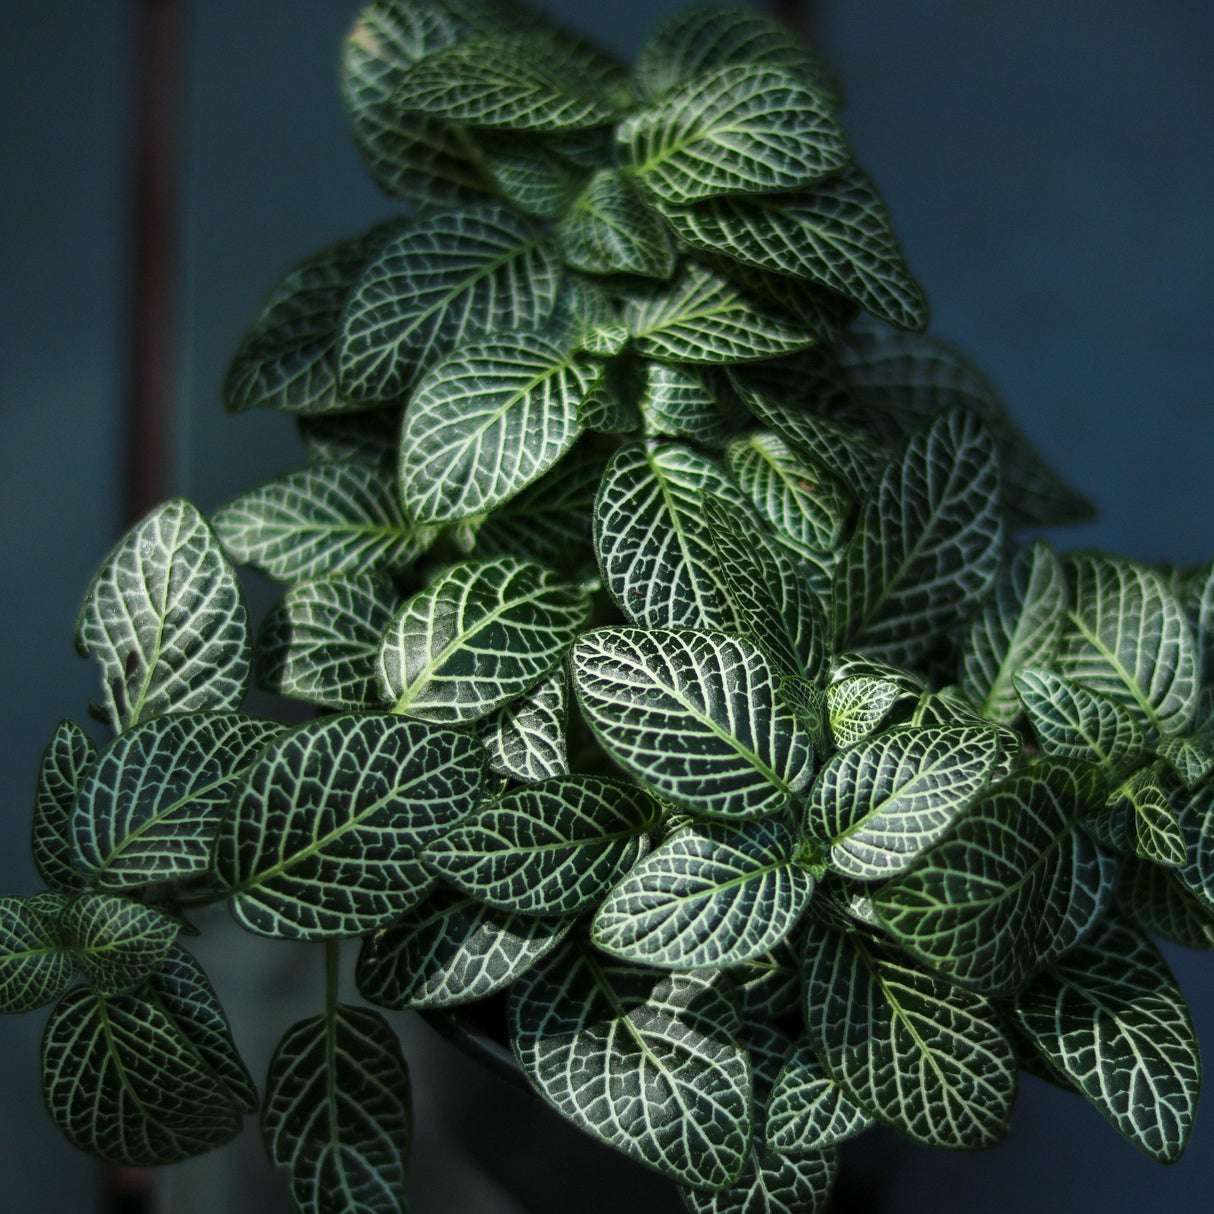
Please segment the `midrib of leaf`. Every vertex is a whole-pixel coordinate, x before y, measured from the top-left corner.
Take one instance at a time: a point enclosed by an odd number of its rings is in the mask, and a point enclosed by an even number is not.
[[[646,447],[644,452],[645,460],[657,482],[665,510],[672,522],[671,530],[677,542],[681,557],[681,564],[686,569],[694,569],[696,565],[688,545],[688,538],[681,521],[681,513],[669,488],[668,477],[664,474],[655,458],[652,450]],[[705,606],[700,591],[700,579],[692,578],[692,588],[700,618],[710,618],[704,611]]]
[[[1143,695],[1136,679],[1123,664],[1117,654],[1109,650],[1097,634],[1091,632],[1080,617],[1068,608],[1067,615],[1079,631],[1110,664],[1156,729],[1163,733],[1161,720],[1156,710]]]
[[[550,366],[545,370],[534,376],[510,395],[497,410],[490,414],[485,422],[460,441],[459,446],[467,447],[475,440],[479,440],[484,433],[500,422],[519,401],[524,399],[529,392],[546,381],[555,378],[575,366],[575,358],[568,354],[560,363]]]
[[[633,830],[623,830],[586,838],[552,842],[523,847],[514,845],[496,849],[491,853],[478,853],[460,852],[455,854],[466,856],[474,854],[483,857],[495,857],[519,854],[528,855],[597,845],[600,843],[631,839],[649,830],[649,824]],[[497,831],[487,832],[498,839],[506,839]]]
[[[181,524],[180,519],[175,527],[156,617],[156,632],[154,644],[135,703],[129,706],[129,716],[132,723],[139,721],[162,649],[165,623],[169,609],[168,600],[172,569],[180,549]],[[120,593],[118,597],[133,636],[138,637],[138,629],[127,608],[126,596]],[[150,591],[146,578],[142,579],[145,591]]]
[[[673,317],[668,313],[659,315],[658,321],[653,325],[635,333],[635,337],[645,337],[655,333],[659,333],[675,324],[682,325],[692,321],[715,318],[719,315],[727,314],[738,301],[737,293],[729,290],[723,300],[719,298],[718,292],[713,290],[706,300],[702,295],[698,301],[692,300],[687,310],[680,310]]]
[[[769,873],[790,865],[790,860],[782,860],[758,867],[746,875],[732,878],[724,882],[714,882],[708,891],[702,890],[693,894],[673,894],[669,900],[676,905],[691,901],[701,900],[719,890],[728,891]]]
[[[131,1084],[128,1075],[128,1070],[124,1063],[112,1030],[106,1000],[98,995],[95,1002],[99,1012],[102,1033],[107,1044],[107,1054],[116,1068],[120,1083],[138,1110],[146,1119],[151,1120],[148,1114],[147,1107]],[[178,1142],[177,1135],[167,1127],[161,1126],[175,1144]]]
[[[648,172],[688,147],[700,142],[710,139],[703,129],[693,126],[684,131],[681,138],[662,143],[650,157],[641,164],[631,168],[631,173],[638,176]],[[742,134],[745,138],[749,133],[745,127],[736,125],[720,126],[714,124],[711,128],[711,139],[715,141],[718,135]]]

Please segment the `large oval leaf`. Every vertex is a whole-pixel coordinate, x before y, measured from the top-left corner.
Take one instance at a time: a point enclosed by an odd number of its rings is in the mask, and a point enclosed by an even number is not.
[[[118,732],[165,712],[238,709],[249,681],[250,653],[247,618],[236,575],[209,526],[191,503],[177,498],[162,504],[129,531],[109,554],[91,583],[76,625],[76,646],[81,655],[94,655],[102,664],[103,716]]]
[[[565,582],[541,566],[506,556],[493,561],[471,562],[455,566],[405,603],[386,631],[377,664],[381,694],[400,713],[424,720],[449,723],[477,720],[528,691],[558,664],[590,615],[590,595],[585,588]]]
[[[97,748],[81,727],[71,720],[63,720],[58,725],[41,758],[36,788],[31,837],[32,857],[39,874],[50,888],[69,891],[81,887],[84,877],[73,867],[70,818],[80,786],[97,756]]]
[[[733,819],[757,817],[777,811],[809,783],[812,772],[814,744],[792,711],[777,702],[775,673],[761,651],[745,640],[720,634],[615,627],[598,629],[582,636],[573,650],[574,681],[583,713],[608,752],[634,774],[663,794],[701,813]]]
[[[509,1010],[510,1033],[515,1054],[530,1081],[551,1105],[591,1135],[686,1185],[719,1187],[732,1183],[742,1170],[751,1139],[751,1086],[749,1060],[738,1040],[738,1012],[709,976],[657,973],[601,960],[593,954],[568,946],[521,980],[511,991]]]

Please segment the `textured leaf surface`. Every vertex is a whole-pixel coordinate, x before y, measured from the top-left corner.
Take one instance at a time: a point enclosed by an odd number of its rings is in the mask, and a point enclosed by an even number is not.
[[[81,655],[94,655],[102,667],[102,711],[117,732],[164,712],[235,709],[241,704],[249,679],[249,642],[247,618],[236,576],[214,535],[193,504],[177,498],[160,506],[129,531],[104,561],[89,588],[76,627],[76,646]]]
[[[365,940],[356,973],[359,990],[366,999],[383,1007],[425,1009],[442,1008],[473,1002],[502,991],[559,945],[572,925],[571,919],[553,920],[518,915],[486,906],[475,899],[440,887],[420,906]]]
[[[1214,786],[1206,784],[1185,800],[1178,810],[1177,818],[1185,844],[1186,857],[1177,874],[1184,884],[1207,907],[1214,910]]]
[[[575,685],[584,715],[607,751],[635,775],[666,796],[701,813],[735,819],[756,817],[775,812],[810,781],[813,759],[813,743],[792,712],[777,701],[774,671],[762,653],[748,641],[717,634],[617,627],[597,629],[580,637],[572,653]]]
[[[1124,857],[1120,860],[1117,902],[1122,911],[1143,930],[1187,948],[1202,950],[1214,948],[1214,912],[1187,888],[1175,870],[1149,861]]]
[[[1103,781],[1091,766],[1046,759],[1004,781],[969,809],[946,839],[873,896],[873,905],[879,919],[908,951],[951,979],[990,995],[1016,989],[1036,970],[1050,964],[1079,941],[1101,913],[1111,892],[1115,868],[1111,857],[1102,854],[1079,827],[1082,816],[1103,798]]]
[[[114,996],[129,993],[141,985],[162,962],[177,937],[180,926],[178,921],[157,907],[105,893],[83,893],[72,900],[63,911],[58,923],[63,941],[72,951],[89,983],[99,995]]]
[[[215,856],[215,874],[240,925],[260,935],[315,939],[360,935],[394,919],[419,903],[432,883],[417,855],[431,839],[472,810],[479,796],[484,758],[473,737],[387,714],[324,717],[280,736],[249,770],[219,834]]]
[[[260,750],[282,729],[277,723],[237,714],[193,713],[158,717],[123,734],[107,746],[83,782],[70,822],[76,866],[93,882],[109,889],[135,888],[154,881],[171,881],[206,872],[214,839],[236,785]]]
[[[568,723],[568,679],[564,667],[559,667],[528,694],[506,705],[482,721],[477,733],[488,752],[491,771],[528,783],[568,774],[566,735]]]
[[[709,375],[695,368],[647,360],[644,365],[644,379],[638,403],[643,415],[645,434],[684,437],[702,446],[717,446],[738,424],[741,415],[731,400],[732,393]]]
[[[377,1013],[339,1004],[328,1013],[301,1021],[287,1031],[271,1059],[261,1129],[272,1164],[288,1169],[292,1194],[302,1214],[398,1214],[404,1207],[404,1184],[412,1131],[409,1073],[394,1032]]]
[[[675,249],[667,228],[659,216],[651,210],[630,180],[620,170],[605,168],[595,173],[561,221],[557,230],[565,263],[584,272],[594,274],[628,273],[665,279],[672,274],[675,263]]]
[[[1158,952],[1148,939],[1115,922],[1106,922],[1052,970],[1038,976],[1016,1000],[1016,1020],[1051,1066],[1063,1072],[1123,1136],[1154,1158],[1170,1163],[1181,1156],[1190,1134],[1200,1083],[1200,1055],[1187,1004]]]
[[[958,624],[986,592],[997,574],[1002,534],[998,503],[998,463],[991,438],[971,414],[951,411],[911,441],[902,457],[890,464],[865,505],[857,529],[836,571],[834,586],[835,624],[838,639],[898,664],[911,664],[929,649],[936,634]]]
[[[678,831],[638,864],[613,888],[595,914],[591,937],[598,947],[623,959],[670,969],[724,968],[765,954],[793,931],[813,891],[813,877],[793,862],[798,840],[790,827],[775,818],[737,825],[696,825]]]
[[[998,753],[998,739],[992,729],[964,726],[917,728],[904,725],[836,753],[822,769],[809,794],[804,825],[808,836],[827,850],[827,862],[838,873],[865,881],[892,876],[907,867],[916,856],[934,844],[982,791],[993,770]]]
[[[533,563],[504,556],[493,561],[469,562],[456,566],[406,602],[388,628],[378,659],[379,684],[385,700],[395,704],[394,711],[425,720],[450,723],[477,720],[528,691],[557,665],[590,615],[590,593]]]
[[[568,947],[523,978],[511,992],[509,1012],[511,1042],[523,1071],[544,1098],[584,1131],[680,1182],[695,1186],[722,1186],[733,1182],[742,1170],[751,1138],[751,1085],[749,1059],[737,1039],[739,1024],[736,1009],[711,980],[693,973],[665,974],[598,960],[593,954]]]
[[[66,900],[56,894],[42,894],[27,898],[0,896],[0,1014],[25,1012],[55,1001],[64,993],[74,976],[75,963],[71,953],[64,947],[58,919]]]
[[[362,409],[357,412],[300,417],[297,421],[297,429],[309,460],[314,462],[353,461],[374,465],[384,464],[394,457],[398,447],[401,416],[400,404],[390,404],[382,407]]]
[[[82,885],[82,875],[72,866],[72,846],[70,836],[70,816],[81,784],[97,756],[97,748],[81,727],[71,720],[61,720],[41,757],[34,801],[31,847],[33,859],[39,875],[52,889],[73,890]]]
[[[1185,838],[1178,822],[1175,787],[1168,777],[1166,766],[1158,762],[1148,767],[1137,770],[1115,789],[1107,807],[1091,814],[1086,825],[1096,839],[1123,854],[1134,855],[1175,869],[1186,862]]]
[[[810,927],[806,944],[806,1004],[809,1043],[849,1097],[871,1114],[924,1145],[966,1149],[990,1146],[1004,1137],[1016,1090],[1016,1061],[993,1007],[984,999],[914,967],[875,941]]]
[[[855,1136],[875,1123],[875,1118],[850,1099],[821,1063],[804,1039],[780,1072],[775,1082],[766,1111],[767,1142],[770,1149],[781,1154],[795,1156],[821,1149]]]
[[[549,139],[524,133],[513,137],[503,132],[491,137],[481,151],[500,194],[526,214],[555,219],[563,215],[577,194],[586,173],[555,152]]]

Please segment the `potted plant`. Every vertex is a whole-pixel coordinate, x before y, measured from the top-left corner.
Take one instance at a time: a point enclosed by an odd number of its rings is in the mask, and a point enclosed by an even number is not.
[[[630,74],[582,40],[511,4],[375,2],[345,44],[343,85],[355,136],[370,170],[408,213],[304,261],[279,283],[236,354],[224,391],[227,406],[295,413],[310,462],[203,516],[180,499],[153,511],[106,557],[84,599],[76,642],[102,669],[97,712],[116,734],[101,747],[65,720],[42,756],[32,846],[46,892],[0,902],[0,998],[8,1012],[52,1004],[41,1056],[48,1112],[74,1143],[115,1163],[171,1163],[227,1141],[258,1107],[264,1140],[303,1209],[399,1209],[410,1131],[407,1067],[380,1008],[495,1007],[520,1070],[544,1099],[585,1131],[672,1178],[692,1209],[815,1209],[827,1200],[839,1143],[879,1120],[930,1146],[986,1147],[1004,1134],[1022,1067],[1081,1093],[1139,1148],[1168,1161],[1184,1150],[1200,1067],[1188,1009],[1150,936],[1208,944],[1214,891],[1209,852],[1212,578],[1019,539],[1088,511],[1018,433],[982,375],[934,337],[880,200],[841,135],[834,77],[805,45],[749,9],[689,9],[659,28]],[[255,935],[324,943],[326,1006],[286,1031],[262,1086],[247,1073],[215,993],[183,940],[219,904]],[[239,711],[252,676],[320,713],[293,729]],[[285,583],[282,598],[253,632],[233,565],[248,564]],[[338,988],[340,942],[358,950],[357,997]]]

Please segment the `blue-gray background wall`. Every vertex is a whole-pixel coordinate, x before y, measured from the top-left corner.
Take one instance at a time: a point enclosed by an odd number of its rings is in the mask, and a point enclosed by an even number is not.
[[[1101,506],[1102,520],[1059,539],[1149,559],[1201,560],[1214,556],[1214,341],[1214,7],[1195,0],[983,0],[827,0],[817,5],[820,38],[850,91],[845,120],[859,157],[883,188],[910,261],[932,297],[935,328],[984,364],[1029,435]],[[5,4],[0,80],[6,118],[0,130],[0,663],[5,683],[0,722],[0,893],[36,888],[25,840],[36,759],[60,716],[81,716],[95,676],[70,648],[73,617],[93,567],[118,534],[118,426],[127,277],[126,172],[129,161],[133,5],[115,0],[43,0],[37,5]],[[334,80],[338,38],[357,7],[351,0],[199,0],[191,6],[184,265],[174,487],[208,508],[296,459],[290,424],[270,416],[223,417],[216,398],[227,358],[267,286],[292,260],[391,211],[364,178],[343,129]],[[1027,1080],[1008,1144],[984,1155],[938,1155],[877,1139],[856,1149],[854,1167],[885,1187],[884,1209],[897,1214],[1206,1208],[1214,1179],[1214,1112],[1206,1100],[1187,1159],[1164,1170],[1119,1141],[1086,1106]],[[48,1127],[35,1079],[39,1015],[0,1023],[0,1211],[92,1211],[96,1172]],[[236,1029],[258,1064],[289,1017],[301,959],[251,947],[243,964],[213,958],[222,995],[257,990],[261,1004]],[[437,1128],[418,1158],[419,1214],[516,1211]],[[251,1125],[244,1146],[214,1157],[240,1180],[225,1183],[212,1166],[178,1170],[170,1188],[176,1210],[270,1211],[272,1202],[237,1170],[258,1154]],[[648,27],[678,0],[547,0],[547,8],[629,56]],[[1214,960],[1169,949],[1204,1040],[1214,1043]],[[407,1030],[423,1100],[441,1103],[454,1084],[445,1052],[417,1027]]]

